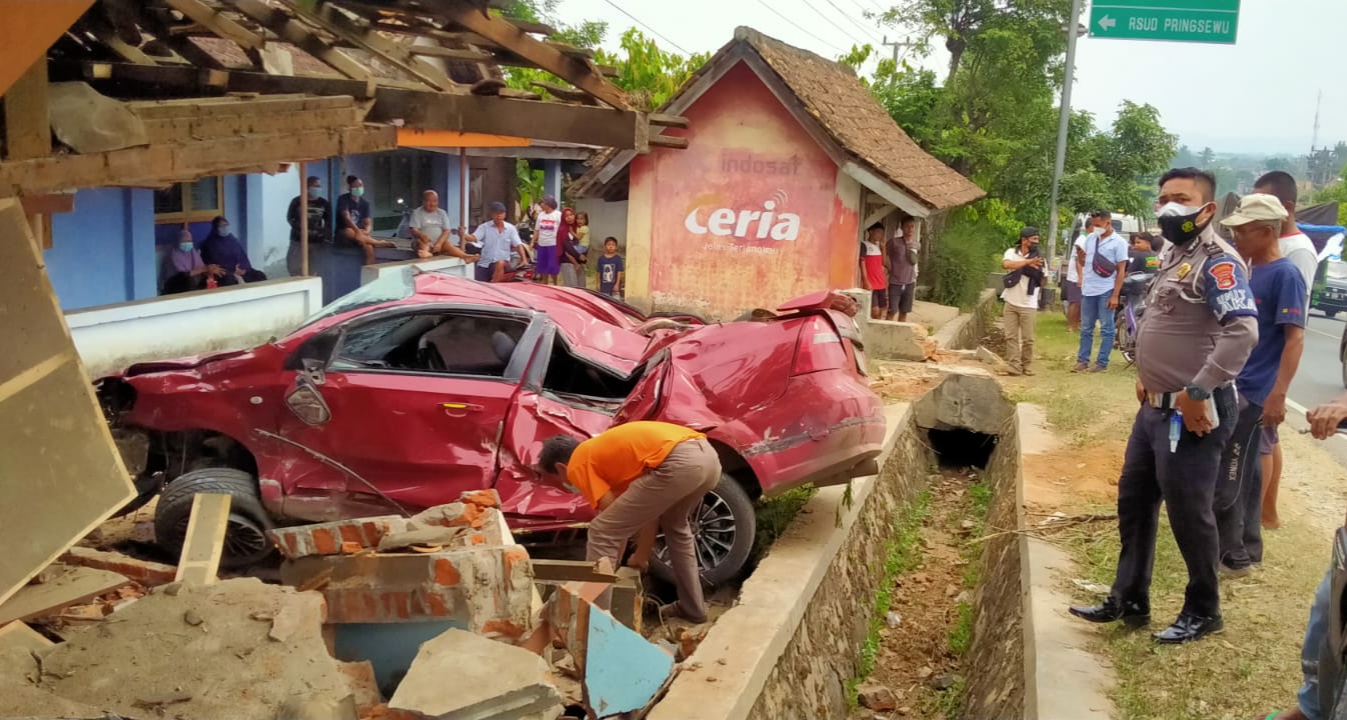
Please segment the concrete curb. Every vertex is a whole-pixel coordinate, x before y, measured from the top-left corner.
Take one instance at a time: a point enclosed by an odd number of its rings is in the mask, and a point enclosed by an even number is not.
[[[1076,574],[1075,564],[1065,552],[1048,542],[1021,534],[1019,538],[1023,544],[1022,571],[1024,579],[1023,620],[1025,689],[1024,720],[1109,720],[1117,715],[1109,693],[1116,681],[1113,669],[1087,647],[1097,638],[1087,625],[1069,616],[1067,609],[1073,599],[1059,588],[1060,579]],[[1032,406],[1020,405],[1016,412],[1017,435],[1022,438],[1025,432],[1044,432],[1028,415]],[[1020,529],[1024,529],[1024,489],[1023,472],[1026,443],[1020,443],[1017,490],[1020,513]],[[1042,410],[1035,408],[1035,414],[1042,416]]]
[[[744,720],[751,718],[769,680],[798,631],[810,605],[874,493],[880,476],[871,476],[851,482],[851,504],[844,503],[845,485],[821,489],[776,543],[744,585],[737,605],[719,618],[671,686],[667,694],[648,716],[649,720]],[[886,407],[888,429],[879,462],[881,473],[898,446],[899,437],[912,429],[911,405],[906,403]],[[800,708],[800,717],[823,717]],[[791,678],[792,682],[803,683],[806,678]],[[783,720],[789,716],[765,715]],[[828,698],[816,699],[821,707]],[[854,664],[854,656],[844,660]]]
[[[949,350],[956,349],[976,349],[986,331],[995,320],[999,297],[996,290],[986,289],[981,292],[977,303],[972,312],[963,313],[937,330],[932,337],[941,348]]]

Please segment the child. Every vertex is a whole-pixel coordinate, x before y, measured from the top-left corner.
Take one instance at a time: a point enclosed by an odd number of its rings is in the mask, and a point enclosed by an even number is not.
[[[624,272],[624,260],[618,253],[618,242],[615,237],[607,237],[604,242],[604,253],[597,261],[597,270],[599,281],[599,292],[610,297],[617,295],[620,287]]]
[[[866,288],[872,291],[871,318],[877,320],[884,317],[888,309],[889,260],[884,251],[884,226],[876,222],[867,229],[866,239],[862,241],[860,251],[860,267],[862,278]]]
[[[533,236],[532,244],[536,252],[536,271],[539,281],[543,284],[556,285],[560,269],[560,253],[559,240],[562,223],[562,214],[558,209],[557,199],[550,195],[543,198],[540,211],[537,215]]]

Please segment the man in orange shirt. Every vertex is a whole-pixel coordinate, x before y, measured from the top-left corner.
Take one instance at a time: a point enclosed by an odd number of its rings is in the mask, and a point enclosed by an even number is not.
[[[673,612],[697,624],[706,620],[706,609],[689,520],[690,513],[717,484],[722,473],[719,458],[703,434],[675,424],[642,421],[617,426],[583,442],[563,434],[546,439],[539,456],[539,470],[545,475],[563,480],[599,511],[588,530],[587,561],[608,558],[616,568],[631,537],[639,536],[631,564],[641,566],[648,562],[658,527],[664,531],[677,588],[678,602],[661,613]]]

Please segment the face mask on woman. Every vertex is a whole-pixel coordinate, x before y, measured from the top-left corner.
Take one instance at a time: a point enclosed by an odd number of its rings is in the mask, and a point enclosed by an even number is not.
[[[351,192],[352,196],[359,198],[359,197],[363,196],[364,190],[363,186],[352,187]]]
[[[184,241],[180,242],[178,246],[181,251],[186,253],[194,251],[194,243],[191,241]]]

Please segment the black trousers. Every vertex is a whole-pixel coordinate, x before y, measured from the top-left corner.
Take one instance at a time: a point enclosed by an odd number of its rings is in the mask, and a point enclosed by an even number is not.
[[[1214,510],[1218,528],[1221,563],[1233,569],[1241,569],[1262,561],[1263,545],[1261,534],[1261,494],[1262,482],[1260,453],[1262,406],[1241,401],[1244,406],[1240,411],[1233,435],[1224,450],[1215,496]]]
[[[1112,596],[1119,601],[1149,602],[1161,501],[1166,504],[1172,530],[1190,576],[1182,611],[1206,617],[1220,615],[1217,569],[1219,542],[1213,507],[1214,493],[1223,449],[1233,433],[1237,411],[1233,391],[1223,388],[1214,394],[1221,426],[1201,438],[1183,428],[1176,450],[1171,453],[1169,443],[1170,411],[1143,404],[1136,417],[1127,446],[1119,484],[1118,507],[1121,548]]]

